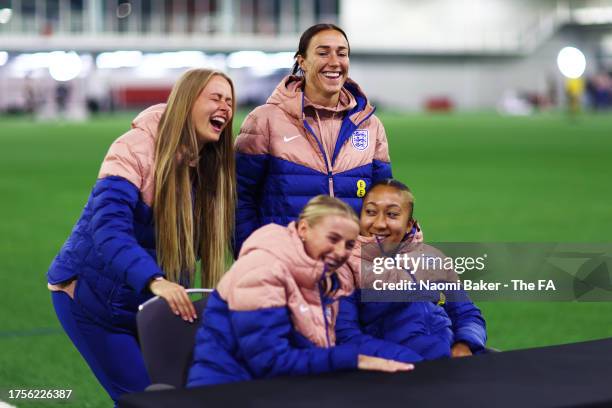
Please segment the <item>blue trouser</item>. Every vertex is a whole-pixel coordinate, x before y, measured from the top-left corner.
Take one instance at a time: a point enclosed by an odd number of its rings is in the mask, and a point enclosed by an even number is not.
[[[131,334],[123,330],[115,331],[92,320],[87,315],[78,304],[71,299],[65,292],[57,291],[52,293],[52,301],[60,323],[101,384],[116,404],[121,394],[142,391],[150,384],[150,382],[135,332]]]

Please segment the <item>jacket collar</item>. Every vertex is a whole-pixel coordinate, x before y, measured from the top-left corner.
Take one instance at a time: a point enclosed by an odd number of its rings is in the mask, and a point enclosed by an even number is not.
[[[358,123],[362,118],[370,115],[374,108],[368,101],[367,97],[356,82],[349,78],[346,81],[341,91],[340,105],[335,108],[328,108],[313,104],[304,97],[303,88],[304,78],[299,76],[289,75],[282,79],[268,99],[266,103],[276,105],[281,109],[291,116],[299,120],[303,120],[303,108],[306,106],[311,106],[317,109],[325,109],[335,111],[349,111],[351,121]]]

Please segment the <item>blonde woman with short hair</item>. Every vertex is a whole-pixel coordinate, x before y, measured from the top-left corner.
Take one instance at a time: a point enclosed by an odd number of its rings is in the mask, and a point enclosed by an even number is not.
[[[359,354],[356,345],[335,346],[335,325],[339,297],[348,295],[353,289],[351,272],[341,270],[349,256],[359,231],[358,220],[350,206],[336,198],[320,195],[310,200],[300,214],[297,221],[285,226],[270,224],[255,231],[242,247],[239,258],[224,276],[208,300],[202,324],[197,334],[193,365],[188,376],[188,387],[225,383],[285,375],[319,374],[326,372],[355,369],[390,371],[409,370],[414,366]]]
[[[174,86],[166,104],[152,106],[136,116],[131,129],[112,144],[103,162],[96,182],[81,216],[68,239],[51,265],[47,276],[54,306],[61,324],[111,398],[116,402],[121,394],[143,390],[149,383],[136,335],[135,316],[138,305],[154,295],[164,298],[177,315],[192,323],[197,316],[184,288],[193,285],[197,258],[202,259],[202,286],[215,286],[224,270],[225,255],[232,232],[235,198],[235,172],[232,133],[232,121],[235,103],[233,84],[224,73],[204,69],[186,71]]]

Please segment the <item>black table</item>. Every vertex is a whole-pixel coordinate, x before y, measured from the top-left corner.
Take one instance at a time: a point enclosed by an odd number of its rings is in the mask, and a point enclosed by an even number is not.
[[[127,408],[146,407],[260,407],[264,408],[279,407],[339,408],[344,407],[400,407],[404,408],[423,407],[544,407],[612,407],[612,338],[579,343],[490,354],[466,358],[431,361],[418,364],[413,372],[392,374],[362,371],[335,373],[318,376],[288,377],[182,390],[137,393],[124,396],[118,406]]]

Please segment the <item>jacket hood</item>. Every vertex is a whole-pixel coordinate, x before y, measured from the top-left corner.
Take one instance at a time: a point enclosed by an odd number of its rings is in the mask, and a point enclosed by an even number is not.
[[[299,76],[289,75],[282,79],[268,99],[266,103],[278,106],[278,107],[289,115],[300,120],[302,119],[303,105],[303,92],[302,88],[304,83],[304,78]],[[348,77],[343,88],[355,98],[357,105],[351,109],[351,113],[366,111],[368,113],[375,108],[369,104],[367,97],[356,82]]]
[[[255,250],[263,250],[273,255],[280,260],[287,262],[291,261],[294,265],[303,266],[318,267],[323,268],[323,263],[315,260],[309,257],[304,250],[303,243],[298,235],[295,221],[290,223],[287,227],[275,224],[269,224],[255,231],[245,242],[238,257],[242,257]]]
[[[294,221],[286,227],[275,224],[269,224],[257,230],[246,240],[241,249],[239,256],[240,258],[254,251],[265,251],[270,254],[279,261],[286,266],[300,287],[311,289],[315,287],[322,278],[325,270],[325,265],[322,261],[313,259],[305,252],[304,245],[297,232],[296,222]],[[340,283],[340,287],[347,291],[352,290],[352,282],[346,282],[344,278],[347,275],[338,273]]]
[[[165,102],[164,104],[160,104],[154,105],[146,109],[137,115],[135,119],[132,122],[132,128],[139,128],[145,131],[149,134],[154,136],[157,132],[157,128],[162,115],[165,112],[166,106]]]

